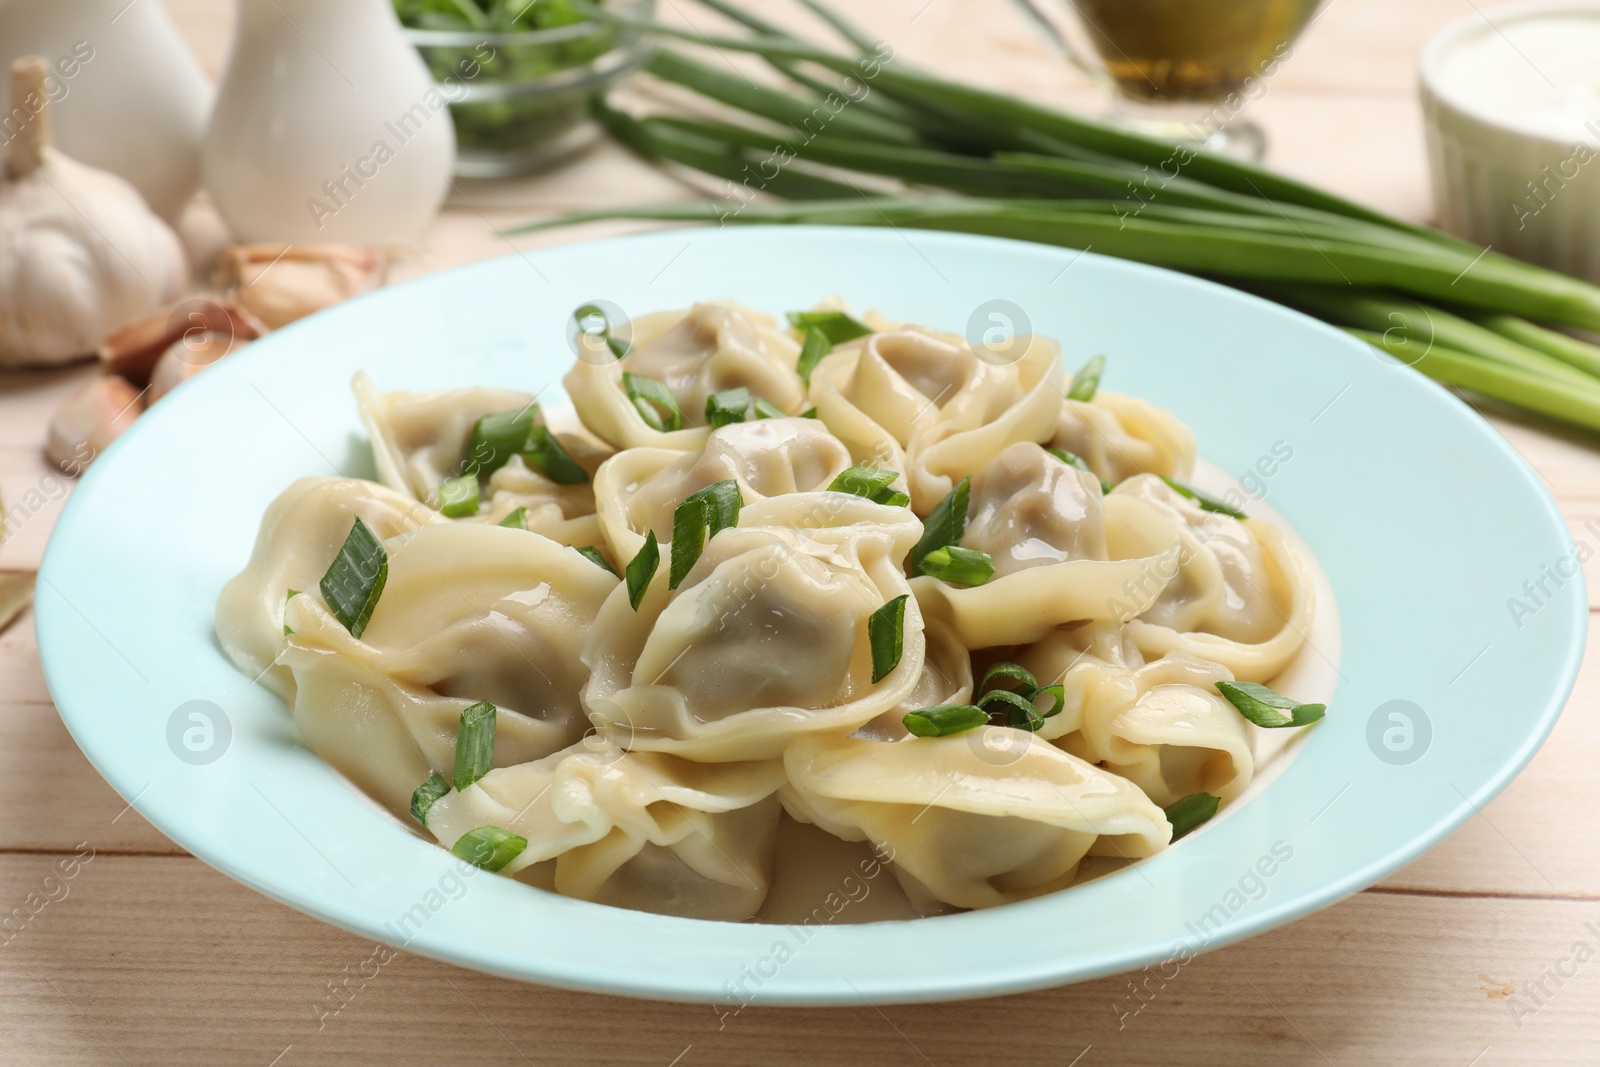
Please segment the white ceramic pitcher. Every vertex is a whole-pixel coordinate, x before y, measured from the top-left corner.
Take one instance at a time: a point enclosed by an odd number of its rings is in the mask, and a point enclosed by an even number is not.
[[[415,241],[433,218],[446,192],[454,157],[454,131],[446,103],[415,50],[404,37],[389,0],[238,0],[238,26],[202,153],[204,180],[225,220],[240,240],[279,242],[331,241],[373,244]]]
[[[170,221],[175,220],[199,183],[199,149],[212,99],[211,85],[159,4],[148,0],[128,5],[127,0],[0,0],[0,71],[21,55],[42,55],[53,69],[45,88],[51,99],[52,134],[60,150],[85,164],[116,173],[135,186],[153,210]]]

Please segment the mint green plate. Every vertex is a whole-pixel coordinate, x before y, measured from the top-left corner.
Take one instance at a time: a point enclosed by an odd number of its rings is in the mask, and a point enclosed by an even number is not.
[[[765,228],[668,232],[509,256],[383,290],[266,337],[192,380],[146,415],[90,469],[58,524],[40,576],[36,620],[45,672],[64,721],[95,767],[142,815],[199,858],[268,896],[359,934],[484,971],[557,985],[662,998],[800,1004],[908,1001],[996,994],[1123,971],[1247,937],[1304,915],[1373,883],[1435,844],[1499,791],[1530,758],[1557,718],[1579,667],[1588,612],[1581,576],[1568,579],[1534,614],[1514,620],[1506,601],[1570,551],[1571,537],[1552,499],[1504,440],[1449,393],[1337,331],[1283,308],[1189,277],[1112,259],[997,239],[865,229]],[[1337,596],[1344,636],[1337,695],[1295,761],[1257,797],[1163,854],[1065,893],[978,913],[812,930],[665,918],[564,899],[484,874],[461,883],[449,854],[405,832],[300,744],[283,703],[236,672],[214,642],[211,613],[220,585],[244,565],[266,504],[297,476],[371,469],[347,381],[364,368],[384,387],[420,389],[478,383],[538,390],[558,381],[573,356],[564,336],[571,309],[598,297],[635,314],[726,296],[772,312],[801,308],[831,293],[895,317],[965,332],[1021,324],[1061,340],[1069,367],[1097,352],[1109,354],[1108,384],[1169,408],[1194,428],[1206,459],[1241,474],[1282,440],[1294,455],[1271,475],[1269,500],[1311,544]]]

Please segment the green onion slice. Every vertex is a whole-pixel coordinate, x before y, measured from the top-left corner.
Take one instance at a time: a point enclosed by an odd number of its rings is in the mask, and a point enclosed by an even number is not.
[[[942,737],[960,733],[988,724],[988,716],[981,708],[971,705],[940,705],[906,713],[901,722],[909,732],[918,737]]]
[[[756,396],[751,405],[756,419],[784,418],[788,416],[783,410],[765,399]]]
[[[463,834],[450,849],[454,855],[486,871],[497,872],[514,860],[526,848],[528,841],[524,838],[494,826],[482,826]]]
[[[709,499],[692,497],[687,499],[675,509],[671,542],[671,562],[669,574],[669,589],[677,589],[703,551],[706,539],[706,530],[710,523],[711,503]]]
[[[906,506],[910,498],[904,493],[891,489],[890,484],[900,477],[899,473],[869,466],[852,466],[839,474],[828,486],[828,491],[847,493],[865,498],[874,502],[891,506]]]
[[[1218,681],[1216,689],[1251,722],[1265,728],[1300,727],[1313,723],[1324,717],[1326,704],[1301,704],[1258,683]]]
[[[982,585],[993,577],[995,570],[992,558],[988,553],[952,545],[948,545],[926,553],[921,562],[922,573],[949,583],[968,587]]]
[[[1050,696],[1053,700],[1053,704],[1050,709],[1041,713],[1043,718],[1050,718],[1060,713],[1064,707],[1064,684],[1057,684],[1041,688],[1034,692],[1032,699],[1036,701],[1041,696]]]
[[[333,613],[355,638],[359,638],[368,624],[387,580],[388,560],[382,543],[362,519],[357,517],[348,536],[330,567],[321,580],[319,588]]]
[[[588,304],[575,309],[573,317],[581,333],[602,337],[611,353],[619,360],[628,355],[631,349],[629,343],[611,336],[612,325],[606,312],[596,305]]]
[[[1180,495],[1193,501],[1203,510],[1229,516],[1239,520],[1249,517],[1245,513],[1221,500],[1193,487],[1167,476],[1161,476],[1162,481]]]
[[[432,771],[413,793],[410,805],[410,811],[414,819],[421,824],[426,825],[427,815],[434,802],[449,792],[451,787],[437,771]]]
[[[988,668],[978,684],[977,691],[981,693],[989,691],[998,680],[1008,680],[1015,682],[1017,691],[1031,694],[1038,689],[1036,677],[1018,664],[1007,661],[999,661]]]
[[[811,407],[801,413],[798,417],[804,418],[817,419],[818,415],[817,408]]]
[[[705,407],[706,424],[714,430],[727,425],[744,422],[751,398],[749,390],[743,386],[710,395],[707,399]]]
[[[454,769],[454,785],[459,790],[463,790],[486,775],[492,768],[494,759],[497,709],[492,703],[481,701],[464,709],[460,716],[456,741]]]
[[[795,329],[803,331],[816,330],[832,345],[838,345],[873,333],[870,328],[846,314],[838,311],[811,311],[807,312],[790,312],[787,316],[789,322]]]
[[[660,559],[659,547],[655,534],[652,529],[648,533],[644,544],[636,555],[625,567],[625,578],[630,604],[636,612],[651,581],[658,568]]]
[[[810,378],[816,367],[824,357],[832,352],[832,344],[822,330],[809,326],[805,331],[796,369],[803,382],[809,387]]]
[[[736,525],[739,511],[742,505],[742,496],[735,480],[725,479],[690,495],[674,512],[669,589],[677,589],[701,555],[707,541],[722,529]]]
[[[506,515],[498,524],[500,526],[524,530],[528,529],[527,522],[526,507],[518,507]]]
[[[1105,365],[1105,357],[1097,354],[1075,372],[1070,382],[1066,395],[1067,399],[1084,402],[1092,401],[1097,392]]]
[[[1173,829],[1172,840],[1176,841],[1211,819],[1219,808],[1221,798],[1207,793],[1196,793],[1181,798],[1165,808],[1164,812]]]
[[[647,425],[660,432],[672,432],[683,428],[683,418],[675,397],[661,381],[645,376],[624,372],[623,377],[624,390]]]
[[[533,403],[522,408],[486,415],[478,419],[474,426],[467,456],[462,469],[465,474],[487,476],[502,467],[514,455],[522,451],[527,440],[535,425],[538,409]]]
[[[723,529],[736,526],[743,502],[738,483],[732,479],[724,479],[690,495],[686,500],[707,499],[711,505],[709,513],[708,539]]]
[[[870,615],[868,621],[868,633],[873,663],[872,683],[876,684],[895,670],[902,658],[905,605],[910,596],[903,594],[889,601]]]
[[[472,516],[478,513],[480,502],[480,489],[477,474],[467,474],[446,480],[439,488],[440,512],[448,517],[456,518]]]
[[[522,453],[526,463],[552,481],[565,485],[587,484],[589,480],[588,473],[575,461],[556,436],[544,425],[532,427]]]
[[[910,552],[911,572],[913,576],[923,574],[922,564],[925,557],[934,550],[950,545],[958,544],[965,532],[970,495],[970,478],[964,478],[932,510],[925,521],[923,536]]]
[[[618,573],[595,546],[583,546],[574,549],[581,555],[614,576]]]
[[[987,715],[1004,717],[1004,725],[1035,732],[1043,725],[1044,717],[1036,708],[1029,697],[1021,693],[1005,689],[996,689],[983,694],[975,702]]]

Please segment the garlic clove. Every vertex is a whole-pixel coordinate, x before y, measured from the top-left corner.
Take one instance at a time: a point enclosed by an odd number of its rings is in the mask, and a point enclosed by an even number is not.
[[[372,248],[332,244],[305,244],[293,245],[248,244],[231,246],[222,253],[222,283],[229,296],[273,329],[378,286],[387,268],[387,257]]]
[[[81,473],[112,441],[129,427],[142,411],[143,391],[122,379],[103,375],[95,379],[65,401],[50,421],[45,451],[50,463],[65,473],[75,476]]]
[[[0,634],[4,632],[23,612],[32,601],[36,577],[35,572],[20,572],[0,573]]]
[[[188,379],[248,342],[225,333],[196,332],[186,335],[169,347],[158,360],[151,374],[147,404],[151,406]]]
[[[158,360],[174,345],[184,339],[202,334],[220,334],[243,343],[261,337],[267,330],[259,319],[233,302],[222,297],[202,296],[182,301],[123,325],[105,337],[99,348],[100,360],[108,371],[138,385],[148,384]]]

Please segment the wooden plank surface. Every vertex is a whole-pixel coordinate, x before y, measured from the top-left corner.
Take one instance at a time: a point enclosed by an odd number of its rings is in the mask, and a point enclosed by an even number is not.
[[[0,636],[0,910],[56,897],[0,942],[0,1063],[631,1063],[655,1065],[728,1063],[1311,1064],[1590,1064],[1600,1061],[1600,961],[1600,872],[1589,823],[1600,797],[1600,637],[1592,636],[1577,690],[1552,739],[1508,790],[1442,845],[1375,888],[1284,929],[1197,959],[1167,984],[1147,980],[1140,1011],[1126,975],[1039,993],[957,1005],[800,1010],[752,1009],[720,1021],[712,1006],[651,1004],[527,986],[400,953],[318,1026],[328,987],[368,961],[375,947],[258,896],[187,856],[122,802],[83,759],[54,712],[40,673],[29,619]],[[1248,115],[1268,129],[1274,166],[1402,216],[1427,219],[1429,208],[1414,82],[1415,54],[1431,31],[1474,10],[1471,0],[1333,0]],[[552,176],[507,183],[462,183],[403,275],[616,230],[615,226],[506,241],[494,229],[572,207],[686,196],[685,186],[607,145]],[[857,15],[908,59],[1058,103],[1097,108],[1093,87],[1055,56],[1000,0],[878,0]],[[67,489],[52,479],[37,450],[51,410],[85,375],[82,370],[0,377],[0,493],[30,511],[0,552],[0,569],[36,567]],[[1600,550],[1600,456],[1592,445],[1542,426],[1492,414],[1493,422],[1546,480],[1578,538]],[[233,7],[210,0],[163,0],[208,70],[221,68]],[[714,26],[693,4],[664,0],[665,15]],[[1589,562],[1591,599],[1600,594],[1600,558]]]

